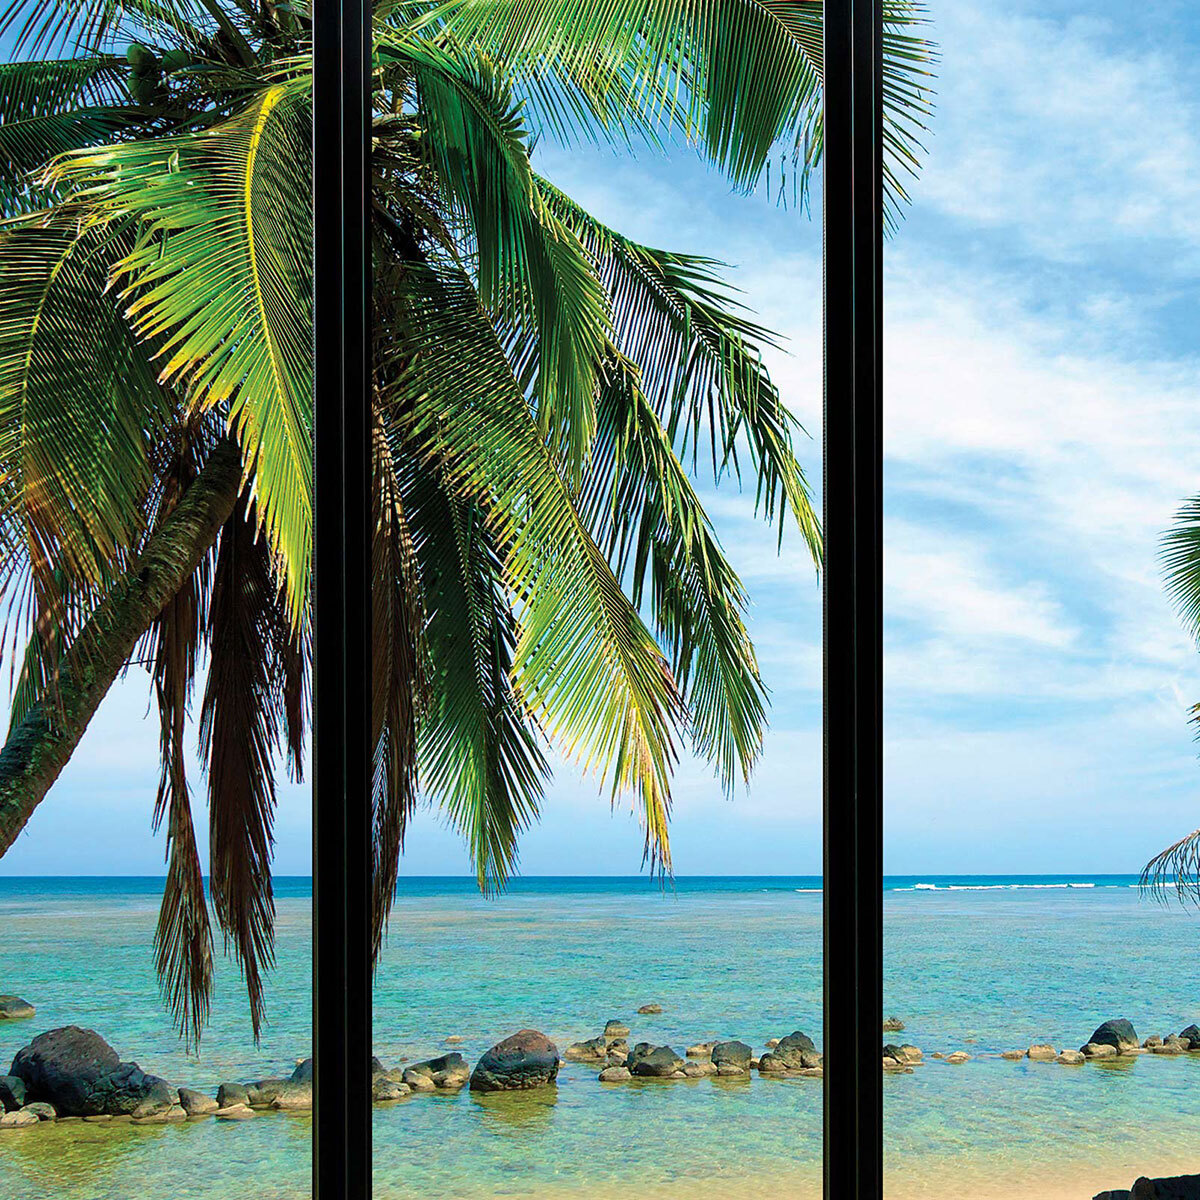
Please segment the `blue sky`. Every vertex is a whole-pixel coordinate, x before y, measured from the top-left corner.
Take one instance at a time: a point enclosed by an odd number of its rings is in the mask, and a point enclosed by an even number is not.
[[[1200,22],[1183,4],[936,3],[931,12],[942,55],[926,163],[904,228],[886,249],[886,864],[890,872],[1134,871],[1160,846],[1200,824],[1200,766],[1185,718],[1200,694],[1200,659],[1165,602],[1155,559],[1157,539],[1181,498],[1200,489],[1200,352],[1196,329],[1200,251],[1200,95],[1193,83]],[[820,865],[820,658],[818,586],[796,535],[777,556],[774,534],[753,522],[751,499],[729,488],[709,504],[726,548],[753,595],[751,626],[774,701],[766,751],[751,789],[726,801],[703,765],[684,761],[676,779],[673,848],[678,873],[808,873]],[[542,149],[542,170],[604,219],[645,242],[712,254],[737,266],[730,276],[765,323],[787,335],[788,351],[770,362],[787,399],[813,437],[800,450],[812,478],[820,478],[820,244],[818,223],[729,191],[686,152],[666,160]],[[106,702],[72,762],[0,873],[158,873],[164,847],[149,834],[158,733],[145,678],[134,674]],[[632,815],[563,763],[521,858],[525,873],[635,873],[640,866],[642,836]],[[411,835],[403,870],[418,874],[465,872],[468,863],[455,837],[424,811]],[[276,865],[285,873],[308,872],[310,807],[307,789],[282,788]]]

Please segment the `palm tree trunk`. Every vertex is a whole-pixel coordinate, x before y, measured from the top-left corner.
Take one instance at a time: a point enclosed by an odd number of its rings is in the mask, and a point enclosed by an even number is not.
[[[93,614],[64,658],[55,697],[34,704],[19,725],[12,729],[0,753],[0,858],[7,852],[71,756],[101,702],[146,630],[199,564],[233,509],[241,483],[240,453],[233,440],[223,438],[169,517],[151,537],[139,559]]]

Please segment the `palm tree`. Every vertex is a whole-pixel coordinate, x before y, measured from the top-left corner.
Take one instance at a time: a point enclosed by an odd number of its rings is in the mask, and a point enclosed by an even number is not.
[[[821,534],[793,443],[799,429],[759,358],[773,338],[733,302],[713,261],[638,244],[600,223],[534,169],[535,139],[697,144],[737,187],[752,188],[782,143],[806,173],[820,157],[821,4],[770,0],[449,0],[388,0],[376,7],[374,69],[374,544],[375,946],[384,935],[404,834],[419,794],[437,804],[468,841],[482,888],[502,886],[548,786],[547,745],[573,756],[639,809],[650,866],[669,871],[670,772],[684,742],[711,763],[724,788],[749,775],[762,745],[766,694],[743,618],[747,599],[692,484],[703,453],[715,479],[749,473],[764,520],[794,521],[818,564]],[[184,1037],[199,1037],[212,991],[212,939],[185,773],[184,731],[195,679],[206,659],[199,728],[209,807],[211,908],[246,978],[256,1035],[263,1015],[262,975],[273,959],[271,852],[277,756],[299,776],[306,728],[312,535],[310,177],[311,28],[304,6],[232,0],[16,0],[0,24],[23,57],[0,72],[0,540],[10,615],[4,641],[21,654],[8,738],[0,756],[0,854],[6,851],[65,765],[107,689],[132,662],[149,667],[160,717],[162,771],[153,820],[167,825],[168,873],[155,943],[161,983]],[[908,2],[894,0],[888,20],[888,190],[893,212],[915,160],[928,57]]]
[[[1183,503],[1176,515],[1174,526],[1163,535],[1161,553],[1166,589],[1179,615],[1192,637],[1200,644],[1200,495]],[[1200,828],[1181,838],[1154,857],[1143,869],[1140,880],[1142,889],[1162,900],[1174,898],[1183,902],[1190,899],[1200,905]],[[1200,704],[1192,706],[1190,719],[1200,737]]]

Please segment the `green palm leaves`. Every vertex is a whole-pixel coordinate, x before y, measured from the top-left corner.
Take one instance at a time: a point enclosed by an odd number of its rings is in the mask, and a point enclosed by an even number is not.
[[[447,0],[397,0],[378,9],[375,52],[373,469],[375,938],[383,939],[407,827],[419,798],[438,806],[470,847],[481,887],[501,886],[516,864],[520,836],[546,803],[551,749],[591,769],[614,801],[629,797],[641,818],[649,863],[668,870],[671,772],[686,746],[710,762],[723,788],[749,777],[762,745],[767,695],[744,620],[748,601],[691,479],[698,466],[753,487],[764,519],[795,526],[819,564],[821,534],[795,444],[802,432],[761,361],[774,340],[733,301],[716,262],[638,244],[603,225],[533,169],[537,136],[696,144],[738,187],[752,188],[779,151],[807,172],[820,158],[820,4],[763,0]],[[76,632],[158,544],[181,497],[228,473],[235,442],[242,482],[216,537],[187,549],[188,577],[149,627],[126,632],[150,655],[161,719],[163,771],[155,818],[167,822],[170,859],[156,948],[164,991],[185,1035],[199,1036],[212,979],[212,943],[181,749],[188,702],[205,657],[200,747],[208,770],[210,905],[246,976],[255,1029],[263,1017],[262,979],[274,956],[270,856],[276,759],[300,768],[306,715],[312,524],[310,77],[303,21],[290,9],[211,0],[181,6],[150,0],[14,0],[0,27],[80,56],[0,70],[0,254],[0,537],[7,553],[0,591],[29,591],[19,712],[52,697]],[[907,30],[913,11],[898,0],[889,9],[889,133],[894,201],[924,107],[925,48]],[[123,57],[130,38],[153,43]]]

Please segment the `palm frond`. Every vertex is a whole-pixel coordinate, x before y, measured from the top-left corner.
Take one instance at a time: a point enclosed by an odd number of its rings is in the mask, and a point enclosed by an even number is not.
[[[373,945],[377,962],[394,896],[407,825],[415,807],[419,729],[427,695],[425,620],[418,564],[394,461],[379,406],[375,404],[373,426],[372,646],[373,650],[373,776],[374,874]]]
[[[1157,855],[1143,868],[1139,880],[1141,893],[1152,896],[1161,902],[1177,900],[1181,903],[1191,902],[1200,905],[1200,830],[1196,830],[1171,845]]]
[[[794,452],[793,438],[804,431],[784,404],[763,363],[760,349],[776,344],[772,335],[747,317],[729,292],[713,260],[660,250],[638,244],[604,225],[540,176],[536,183],[546,202],[581,241],[592,258],[611,301],[615,345],[620,354],[639,368],[640,384],[680,456],[695,458],[707,438],[716,481],[728,470],[738,473],[738,443],[747,448],[753,468],[757,502],[770,519],[779,519],[781,537],[784,519],[789,508],[817,564],[821,556],[820,521],[812,505],[811,490]]]
[[[413,29],[426,28],[497,57],[521,84],[545,91],[563,76],[600,122],[617,104],[643,121],[673,127],[700,144],[739,187],[751,187],[761,178],[773,150],[785,144],[803,155],[797,168],[805,172],[819,161],[823,140],[821,114],[823,4],[818,0],[477,0],[448,0],[409,15]],[[928,112],[931,47],[912,30],[923,21],[923,6],[906,0],[885,0],[884,78],[886,185],[891,210],[904,201],[903,176],[914,167],[923,119]],[[571,106],[558,105],[560,125],[572,119]]]
[[[635,368],[615,354],[607,370],[599,402],[599,432],[583,499],[583,512],[620,579],[629,581],[632,603],[642,608],[649,578],[651,609],[689,713],[689,731],[696,753],[715,764],[727,794],[738,776],[747,781],[761,749],[765,722],[766,694],[743,618],[748,601],[744,588],[722,552],[709,519],[652,408],[640,389]]]
[[[280,682],[277,669],[280,635],[292,632],[279,613],[277,582],[273,576],[269,549],[255,533],[255,518],[243,498],[222,531],[209,606],[209,668],[200,716],[201,753],[207,767],[210,820],[210,888],[213,907],[228,947],[230,942],[245,979],[256,1042],[265,1018],[263,975],[274,963],[274,905],[271,870],[275,805],[274,760],[280,737]]]
[[[27,218],[0,231],[0,258],[4,263],[4,286],[0,290],[0,523],[12,548],[3,579],[10,583],[23,569],[31,572],[39,619],[57,621],[64,637],[78,627],[67,618],[70,607],[103,590],[144,529],[145,501],[150,483],[149,444],[170,417],[172,400],[156,381],[145,354],[106,287],[113,264],[131,244],[124,230],[77,224],[68,210],[45,219]]]
[[[1200,644],[1200,495],[1183,503],[1176,514],[1173,526],[1162,536],[1159,556],[1168,595],[1191,636]]]
[[[273,552],[283,561],[291,621],[298,629],[304,619],[310,582],[312,529],[311,352],[311,216],[306,189],[296,189],[295,179],[307,178],[310,159],[310,81],[303,78],[267,87],[240,113],[203,133],[114,146],[61,159],[54,175],[104,219],[137,222],[142,236],[115,269],[129,314],[139,337],[162,341],[160,379],[184,384],[192,403],[207,410],[226,405],[256,487],[256,510]]]
[[[191,808],[184,743],[186,724],[203,636],[207,627],[207,608],[213,563],[208,555],[156,618],[147,636],[160,724],[161,772],[153,819],[155,832],[167,817],[167,876],[155,934],[156,968],[163,995],[186,1047],[197,1046],[208,1017],[214,977],[212,936]],[[196,439],[183,430],[164,476],[158,518],[166,520],[202,466]]]
[[[32,184],[29,174],[42,168],[57,155],[105,140],[125,125],[131,115],[123,82],[124,64],[109,56],[51,61],[0,63],[0,215],[9,216],[32,210],[47,199],[43,191]]]
[[[535,424],[494,331],[481,310],[471,281],[455,269],[406,263],[394,351],[403,368],[394,392],[412,407],[412,438],[446,469],[453,490],[483,506],[491,536],[503,552],[505,585],[517,600],[518,636],[511,673],[518,695],[537,720],[571,754],[609,780],[615,795],[636,793],[646,832],[646,855],[652,864],[669,867],[669,779],[676,757],[674,730],[681,716],[681,701],[668,664],[595,544]]]
[[[10,42],[16,55],[29,58],[59,54],[82,55],[108,52],[141,38],[170,46],[182,41],[192,46],[204,46],[208,34],[224,27],[229,18],[220,8],[220,0],[98,0],[8,0],[0,14],[0,38]]]
[[[603,291],[577,238],[539,201],[529,164],[529,150],[520,112],[502,72],[477,54],[456,59],[426,44],[396,37],[383,48],[405,62],[416,83],[419,112],[429,155],[449,206],[458,216],[473,255],[477,285],[484,306],[512,328],[534,337],[533,388],[542,432],[564,458],[571,480],[578,481],[595,424],[594,397],[608,323]]]

